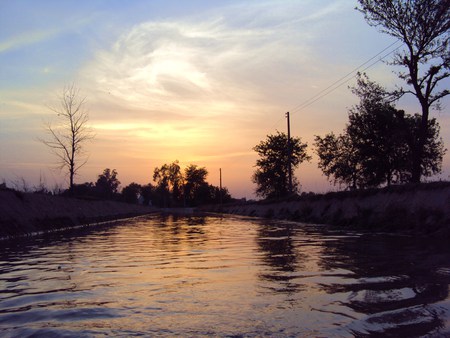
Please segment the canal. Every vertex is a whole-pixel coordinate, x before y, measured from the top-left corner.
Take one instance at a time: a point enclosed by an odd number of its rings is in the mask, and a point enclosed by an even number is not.
[[[410,337],[450,335],[450,246],[446,241],[388,234],[367,234],[332,229],[326,226],[231,216],[198,215],[182,216],[160,214],[132,219],[110,225],[105,225],[23,239],[0,242],[0,337],[106,337],[155,336],[210,337],[366,337],[375,336]]]

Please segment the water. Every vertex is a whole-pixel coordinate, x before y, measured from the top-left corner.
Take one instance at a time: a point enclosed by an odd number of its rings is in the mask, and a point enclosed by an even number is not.
[[[387,336],[398,337],[431,336],[450,336],[450,246],[445,242],[382,234],[363,234],[333,231],[324,227],[237,217],[189,216],[191,217],[156,215],[107,226],[93,227],[70,233],[61,233],[17,241],[0,242],[0,337],[83,337],[177,336],[188,337],[214,336],[223,337],[353,337]]]

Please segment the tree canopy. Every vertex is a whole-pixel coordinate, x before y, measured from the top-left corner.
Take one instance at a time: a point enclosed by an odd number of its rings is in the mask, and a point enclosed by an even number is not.
[[[369,25],[379,27],[382,32],[390,35],[402,41],[407,47],[395,54],[391,64],[407,69],[398,73],[399,78],[405,81],[410,89],[400,88],[395,94],[400,96],[406,93],[410,93],[417,97],[421,107],[421,118],[417,130],[417,141],[411,151],[413,164],[412,171],[412,181],[419,182],[423,171],[424,154],[428,135],[430,109],[434,105],[438,104],[440,99],[450,94],[448,88],[440,88],[439,84],[450,75],[450,0],[358,0],[361,7],[357,9],[362,12]]]
[[[121,193],[123,201],[128,202],[126,203],[134,204],[138,203],[140,195],[141,195],[142,186],[134,182],[132,182],[127,186],[123,188]]]
[[[288,136],[284,133],[278,132],[275,134],[268,135],[266,140],[262,141],[252,149],[258,153],[260,158],[255,162],[257,168],[252,177],[252,181],[257,185],[256,195],[267,198],[280,198],[289,194],[289,165]],[[291,155],[290,159],[292,168],[297,168],[301,162],[309,161],[311,157],[306,153],[307,143],[302,143],[300,138],[295,137],[291,137]],[[298,192],[298,181],[294,175],[293,180],[293,193]]]
[[[185,168],[184,179],[185,183],[184,188],[184,192],[186,200],[188,204],[205,199],[202,193],[208,185],[206,178],[209,172],[203,167],[199,167],[196,165],[192,164]]]
[[[326,176],[336,184],[343,184],[352,189],[361,188],[365,186],[362,174],[361,164],[359,161],[355,146],[349,135],[345,133],[337,136],[331,132],[323,137],[315,136],[315,150],[319,158],[318,166]]]
[[[183,177],[180,166],[178,161],[175,161],[169,164],[165,164],[158,168],[157,166],[154,170],[153,179],[157,184],[157,187],[161,192],[163,199],[163,203],[166,207],[170,203],[169,198],[173,199],[176,204],[181,202],[182,195]]]
[[[202,204],[214,204],[220,202],[220,196],[222,196],[222,200],[226,202],[231,200],[231,196],[226,188],[221,189],[207,183],[206,179],[208,172],[206,168],[191,164],[186,167],[183,173],[178,161],[175,161],[170,164],[165,164],[160,167],[155,167],[153,178],[157,185],[155,190],[156,202],[154,202],[158,205],[167,207],[172,206],[196,206]]]
[[[97,196],[107,199],[112,199],[117,192],[120,185],[120,182],[117,177],[118,173],[114,168],[113,170],[106,168],[103,173],[99,175],[97,180],[95,184],[95,188]]]
[[[360,98],[360,103],[349,110],[349,121],[342,135],[335,136],[332,132],[323,138],[319,136],[315,137],[316,152],[319,157],[319,167],[328,178],[339,184],[344,184],[353,189],[357,188],[374,187],[384,184],[401,183],[411,181],[413,173],[413,154],[418,137],[421,119],[420,115],[410,115],[401,110],[397,110],[391,101],[387,101],[388,93],[384,88],[374,82],[370,81],[367,76],[359,74],[357,85],[352,91]],[[439,136],[439,125],[434,118],[429,121],[424,149],[422,153],[421,170],[421,175],[428,176],[440,172],[443,156],[445,152],[442,140]]]

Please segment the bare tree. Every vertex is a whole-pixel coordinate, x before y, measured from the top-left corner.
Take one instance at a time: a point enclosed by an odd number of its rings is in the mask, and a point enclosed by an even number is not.
[[[398,94],[410,93],[416,96],[421,106],[421,121],[418,139],[414,147],[413,158],[412,182],[420,182],[422,171],[424,149],[428,132],[430,108],[434,105],[438,104],[440,99],[450,94],[449,90],[445,88],[439,91],[439,83],[450,77],[450,0],[358,0],[360,6],[359,10],[363,13],[368,24],[372,26],[380,27],[381,32],[388,34],[402,41],[406,47],[404,51],[397,52],[393,59],[392,64],[406,68],[406,72],[399,72],[398,76],[410,86],[411,90],[400,90]]]
[[[72,190],[74,183],[74,177],[78,171],[88,161],[84,148],[85,143],[95,137],[92,130],[88,125],[89,115],[85,106],[86,102],[86,98],[80,95],[80,90],[73,84],[69,86],[65,86],[61,94],[58,98],[59,102],[59,106],[49,106],[49,109],[57,114],[57,122],[53,124],[50,122],[46,123],[45,130],[49,136],[45,139],[40,139],[40,141],[50,148],[57,158],[57,165],[60,170],[67,170],[69,177],[69,189]]]

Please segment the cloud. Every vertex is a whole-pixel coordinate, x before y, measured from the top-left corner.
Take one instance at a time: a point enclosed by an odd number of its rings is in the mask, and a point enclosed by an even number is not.
[[[36,44],[43,41],[53,37],[57,35],[57,31],[53,30],[42,30],[38,31],[35,31],[23,33],[9,39],[0,43],[0,53],[9,51],[33,44]]]
[[[280,2],[242,3],[208,11],[192,17],[143,22],[132,27],[119,36],[108,48],[97,51],[93,60],[81,70],[81,84],[95,101],[91,102],[91,119],[104,153],[127,153],[127,156],[142,160],[149,157],[163,161],[178,160],[188,162],[215,163],[221,159],[236,166],[240,161],[247,172],[252,169],[252,149],[268,132],[272,132],[276,114],[283,115],[285,105],[296,101],[299,92],[306,96],[311,90],[311,79],[324,69],[318,66],[314,48],[315,38],[323,33],[323,26],[341,8],[333,2],[328,6],[314,2]]]
[[[248,185],[256,156],[251,149],[270,132],[285,130],[284,112],[291,111],[291,131],[311,145],[314,135],[341,131],[347,119],[347,108],[354,103],[354,98],[345,86],[304,109],[294,109],[388,45],[389,41],[366,24],[361,14],[354,11],[354,0],[286,0],[261,1],[181,2],[176,10],[159,4],[117,3],[115,7],[108,3],[87,2],[72,8],[67,16],[67,4],[45,3],[37,8],[28,8],[32,19],[19,11],[25,19],[20,22],[14,17],[13,31],[4,31],[6,38],[0,42],[0,56],[8,66],[4,70],[5,88],[14,88],[10,94],[1,89],[0,118],[10,117],[16,119],[0,126],[10,132],[5,139],[11,142],[11,132],[21,139],[32,140],[40,131],[41,119],[52,119],[45,103],[54,98],[66,81],[75,83],[87,97],[91,123],[98,137],[88,148],[92,155],[86,168],[86,180],[92,180],[105,166],[118,168],[122,178],[147,182],[152,167],[177,159],[184,163],[197,163],[217,173],[220,166],[229,175],[235,175],[234,186],[237,190]],[[387,84],[395,82],[391,70],[380,64],[378,68],[371,68],[370,77]],[[12,144],[4,143],[1,148],[19,154]],[[30,156],[42,156],[36,145]],[[26,134],[22,120],[27,122]]]
[[[39,23],[39,28],[29,29],[25,31],[19,32],[13,36],[5,40],[0,42],[0,54],[29,46],[39,44],[63,35],[69,32],[76,32],[94,22],[97,16],[91,13],[90,14],[81,16],[68,16],[66,20],[58,21],[61,19],[53,20],[47,20],[40,18]],[[22,25],[17,25],[18,30]],[[27,18],[32,21],[34,18]]]
[[[261,5],[241,5],[224,8],[217,12],[208,13],[207,17],[172,21],[145,22],[137,25],[119,37],[109,50],[98,51],[95,59],[83,72],[92,86],[109,94],[109,100],[132,108],[175,113],[179,115],[197,116],[231,114],[240,107],[260,101],[262,105],[269,102],[268,96],[276,85],[285,79],[295,65],[292,77],[309,68],[312,59],[310,42],[316,26],[321,24],[318,20],[336,9],[335,5],[315,10],[293,3],[281,6],[277,3],[265,3]]]
[[[284,130],[285,125],[284,112],[309,98],[353,68],[353,64],[346,68],[345,60],[336,64],[337,50],[326,49],[330,36],[336,39],[338,23],[346,20],[341,13],[353,9],[353,4],[346,0],[322,2],[312,1],[241,2],[199,13],[195,16],[142,22],[124,31],[107,47],[96,51],[93,58],[80,72],[80,86],[87,92],[91,107],[91,121],[98,135],[92,153],[105,154],[108,158],[93,157],[99,163],[117,161],[116,166],[130,165],[129,176],[138,167],[155,166],[177,159],[184,163],[196,163],[214,171],[217,167],[228,168],[229,176],[234,175],[235,187],[251,185],[249,181],[256,157],[251,148],[275,129]],[[295,115],[291,122],[292,129],[306,141],[316,133],[332,129],[335,115],[339,115],[343,126],[346,115],[345,103],[340,111],[337,102],[346,100],[340,95],[306,116]],[[126,156],[127,161],[119,161],[120,156]]]

